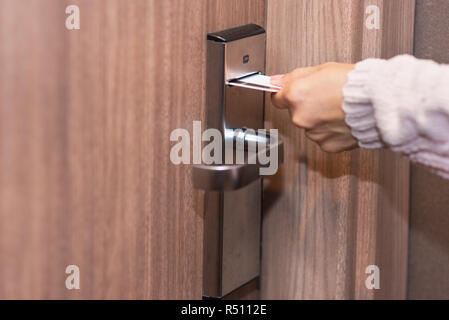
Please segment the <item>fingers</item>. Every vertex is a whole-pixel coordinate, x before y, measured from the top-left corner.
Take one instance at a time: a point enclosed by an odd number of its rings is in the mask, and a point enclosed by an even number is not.
[[[349,132],[344,132],[332,130],[326,131],[322,131],[314,129],[312,130],[306,130],[305,133],[308,138],[319,145],[319,146],[324,152],[331,153],[336,153],[345,151],[353,149],[358,146],[357,140],[355,140]]]
[[[287,82],[280,91],[272,95],[272,102],[274,106],[281,109],[285,109],[294,107],[298,107],[301,103],[301,96],[303,93],[302,87],[304,86],[302,79],[299,79],[295,81]]]
[[[286,93],[286,90],[283,89],[277,93],[273,93],[271,97],[272,103],[274,106],[280,109],[286,109],[290,107],[290,105],[285,97]]]
[[[271,83],[279,86],[284,88],[275,94],[272,94],[272,102],[277,108],[284,109],[291,107],[292,102],[295,101],[295,97],[296,97],[302,93],[296,91],[300,91],[299,89],[304,86],[304,82],[301,80],[318,71],[323,68],[323,65],[316,66],[296,69],[289,73],[282,75],[275,75],[270,78]]]
[[[284,109],[289,107],[288,103],[286,102],[285,95],[285,90],[283,89],[278,92],[272,94],[272,102],[277,108]],[[278,75],[274,75],[270,77],[270,80],[272,84],[283,87],[286,83],[285,79],[287,75],[285,74],[282,74]]]
[[[283,88],[277,93],[272,95],[272,103],[277,107],[281,109],[292,108],[296,109],[300,108],[304,101],[304,97],[306,96],[308,85],[307,81],[304,79],[296,79],[293,81],[287,82]]]

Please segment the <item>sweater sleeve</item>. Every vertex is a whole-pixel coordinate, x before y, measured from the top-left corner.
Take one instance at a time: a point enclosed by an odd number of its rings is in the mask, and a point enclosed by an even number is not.
[[[409,55],[402,55],[389,60],[369,59],[356,64],[355,69],[348,74],[348,80],[343,90],[343,109],[346,115],[346,122],[351,128],[353,136],[358,140],[361,147],[373,149],[374,148],[386,147],[408,156],[412,160],[431,167],[440,175],[449,179],[449,66],[426,60],[419,60]]]

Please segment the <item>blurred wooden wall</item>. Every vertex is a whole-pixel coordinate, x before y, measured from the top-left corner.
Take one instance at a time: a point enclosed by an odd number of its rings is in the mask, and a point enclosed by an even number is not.
[[[164,1],[156,0],[69,0],[0,0],[0,298],[96,298],[179,298],[200,299],[202,295],[203,194],[192,189],[190,167],[172,165],[169,158],[171,130],[178,128],[192,129],[192,120],[203,120],[204,107],[206,32],[253,22],[263,25],[265,17],[264,0],[227,1],[185,0]],[[65,7],[78,4],[81,12],[81,30],[67,31]],[[81,274],[81,290],[66,290],[66,265],[78,264]]]

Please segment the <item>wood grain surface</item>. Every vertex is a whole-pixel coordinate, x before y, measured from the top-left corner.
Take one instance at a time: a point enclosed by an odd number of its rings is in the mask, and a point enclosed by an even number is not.
[[[266,105],[266,123],[268,127],[278,128],[286,146],[285,162],[279,174],[265,181],[263,228],[263,240],[261,297],[269,299],[347,299],[406,298],[409,179],[409,165],[406,160],[387,151],[372,151],[360,150],[338,154],[326,154],[306,138],[302,130],[296,128],[291,124],[288,113]],[[356,62],[369,57],[379,57],[388,58],[400,53],[411,53],[413,41],[414,0],[391,1],[331,0],[287,0],[283,1],[267,0],[267,70],[268,74],[285,73],[295,68],[315,65],[329,61],[346,62]],[[381,10],[381,30],[369,30],[364,27],[365,7],[368,3],[378,5]],[[365,267],[375,264],[380,268],[380,290],[367,290],[365,286]]]
[[[0,6],[0,188],[0,298],[200,298],[202,285],[203,194],[192,189],[189,167],[171,165],[169,133],[176,128],[192,129],[192,121],[204,119],[205,33],[252,22],[264,25],[266,12],[268,38],[267,65],[269,73],[286,72],[295,67],[311,65],[331,60],[350,62],[371,56],[387,57],[412,50],[413,0],[381,2],[384,30],[371,32],[363,29],[363,1],[299,0],[267,1],[267,13],[264,0],[205,1],[109,0],[107,5],[102,0],[31,0],[27,1],[1,0]],[[405,289],[408,187],[408,163],[389,153],[358,151],[341,155],[325,155],[305,139],[301,131],[293,128],[286,114],[266,106],[267,125],[280,130],[286,143],[286,161],[280,175],[266,182],[263,246],[262,298],[344,298],[403,297]],[[367,263],[381,267],[381,290],[375,293],[364,290],[364,268]],[[76,3],[81,8],[81,31],[65,30],[65,6]],[[65,289],[65,267],[70,264],[79,265],[81,273],[81,290]]]
[[[0,145],[0,298],[88,298],[153,298],[202,298],[203,194],[192,189],[189,166],[173,166],[169,159],[171,131],[176,128],[192,129],[192,120],[203,120],[204,104],[205,57],[206,32],[251,22],[264,24],[264,1],[150,0],[100,0],[31,0],[27,1],[1,0],[0,6]],[[65,8],[70,4],[79,5],[81,12],[81,30],[70,31],[65,28]],[[81,275],[81,290],[67,290],[65,286],[65,267],[71,264],[79,265]]]

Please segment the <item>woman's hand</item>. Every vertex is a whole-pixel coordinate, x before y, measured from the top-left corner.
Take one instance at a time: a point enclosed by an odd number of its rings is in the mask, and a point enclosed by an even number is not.
[[[279,75],[271,77],[271,83],[284,87],[281,91],[272,95],[272,102],[276,107],[289,109],[292,120],[295,125],[306,130],[307,137],[319,144],[322,149],[327,152],[340,152],[358,147],[356,139],[352,136],[350,128],[345,124],[345,115],[342,109],[343,95],[343,88],[347,81],[347,75],[355,66],[351,64],[327,63],[319,66],[304,68],[300,68],[284,75]]]

